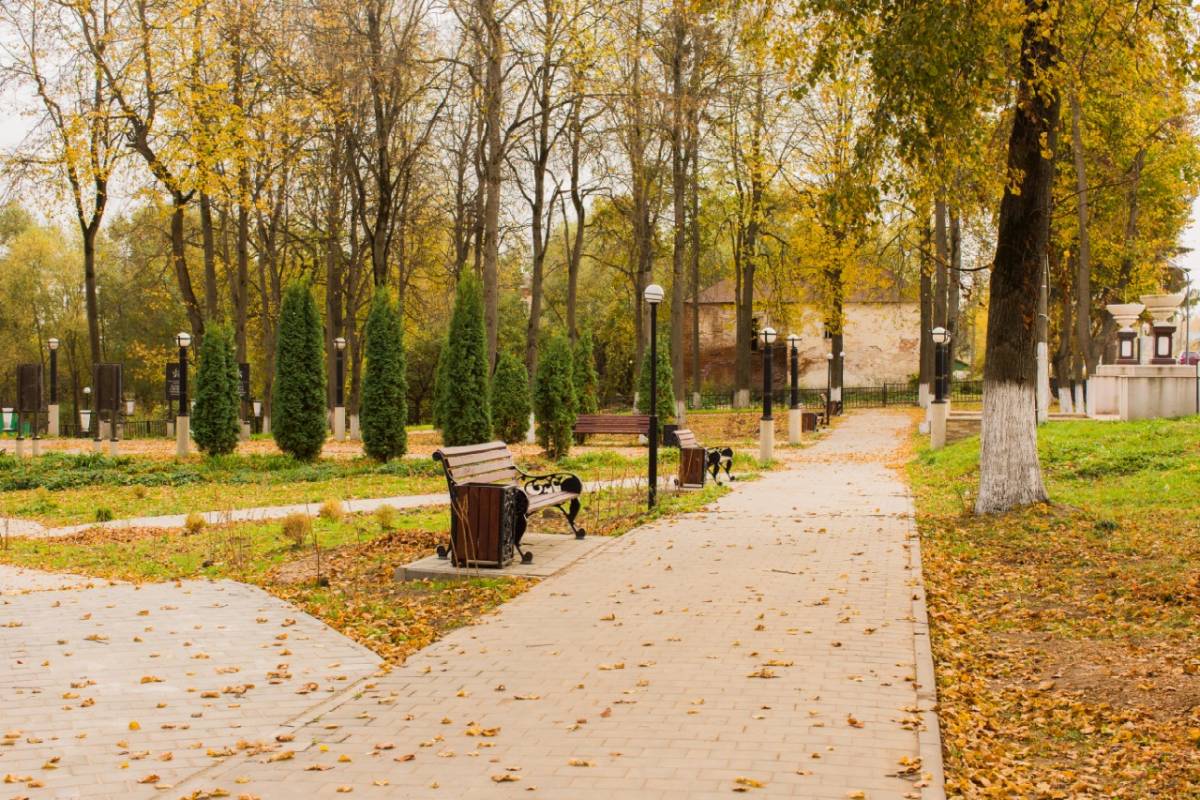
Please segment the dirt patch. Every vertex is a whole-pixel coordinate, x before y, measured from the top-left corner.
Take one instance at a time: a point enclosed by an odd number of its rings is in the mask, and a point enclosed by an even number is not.
[[[267,581],[284,585],[293,585],[316,582],[318,575],[332,583],[340,583],[352,578],[359,578],[374,583],[384,579],[390,580],[395,567],[432,554],[437,545],[446,540],[443,532],[406,530],[392,532],[366,543],[345,545],[337,548],[317,551],[311,548],[296,558],[278,566],[268,574]]]

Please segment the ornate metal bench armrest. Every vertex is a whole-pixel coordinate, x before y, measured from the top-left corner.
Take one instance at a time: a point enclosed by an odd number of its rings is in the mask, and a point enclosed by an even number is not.
[[[523,488],[528,495],[538,495],[558,491],[580,494],[583,488],[581,479],[576,475],[565,472],[552,473],[541,475],[533,475],[520,471],[524,479]]]

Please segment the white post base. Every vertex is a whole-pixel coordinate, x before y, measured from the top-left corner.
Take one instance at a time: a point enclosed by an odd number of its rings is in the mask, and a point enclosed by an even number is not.
[[[930,387],[928,383],[920,383],[918,387],[918,403],[921,408],[928,408],[930,401]]]
[[[750,406],[750,393],[748,389],[740,389],[735,392],[733,403],[734,408],[744,408]]]
[[[358,415],[349,415],[349,438],[356,441],[360,440],[361,436],[359,424],[359,419]]]
[[[98,435],[99,439],[103,440],[111,438],[111,423],[109,422],[101,421],[98,426],[99,430]]]
[[[190,416],[178,416],[176,419],[175,429],[176,437],[176,449],[177,457],[184,458],[189,455],[190,441]]]
[[[1069,386],[1063,386],[1059,388],[1059,407],[1060,413],[1067,414],[1073,413],[1072,396]]]
[[[20,438],[15,440],[14,455],[19,460],[24,457],[25,445],[24,439]]]
[[[760,420],[760,461],[770,461],[774,459],[774,420]]]
[[[175,433],[175,422],[172,420],[168,420],[166,424],[166,434],[168,438],[174,437]]]
[[[931,415],[930,442],[931,449],[936,450],[943,448],[946,442],[946,429],[948,409],[947,403],[930,402]]]
[[[264,416],[262,419],[262,432],[265,434],[271,434],[271,418],[268,416]]]
[[[241,422],[240,427],[240,433],[239,437],[241,441],[248,441],[251,436],[251,426],[249,422]]]
[[[41,442],[40,438],[35,438],[31,440],[31,450],[32,456],[36,458],[41,455]]]
[[[93,439],[93,451],[99,454],[104,454],[106,447],[105,440],[101,439]]]
[[[49,437],[58,437],[60,434],[60,427],[59,404],[50,404],[47,409],[48,420],[47,421],[47,433]]]
[[[108,452],[111,457],[117,457],[119,453],[118,440],[109,440],[108,445]]]
[[[802,409],[796,408],[790,408],[788,411],[788,441],[790,445],[800,445],[802,436]]]
[[[333,437],[335,441],[345,441],[346,437],[346,410],[344,406],[336,406],[333,410]]]
[[[529,444],[533,444],[537,442],[536,433],[536,420],[534,414],[531,412],[529,416],[529,422],[525,440]]]
[[[1073,406],[1077,413],[1083,413],[1085,409],[1084,388],[1084,384],[1080,381],[1074,388]]]

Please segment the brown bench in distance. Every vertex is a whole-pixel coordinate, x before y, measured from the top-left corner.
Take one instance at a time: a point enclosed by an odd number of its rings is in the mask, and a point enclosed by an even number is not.
[[[679,484],[685,487],[703,487],[706,471],[710,473],[714,481],[719,481],[719,473],[723,468],[729,481],[735,480],[731,473],[733,459],[733,449],[728,447],[706,448],[699,443],[694,433],[688,429],[677,429],[676,434],[680,450],[680,459]]]
[[[578,416],[573,429],[574,433],[583,435],[603,433],[637,435],[649,435],[650,419],[649,415],[623,415],[583,414]]]
[[[564,472],[536,475],[526,473],[515,465],[512,454],[507,445],[500,440],[481,444],[442,448],[434,452],[432,458],[443,465],[452,505],[456,500],[461,486],[484,484],[517,487],[517,527],[513,534],[513,545],[521,556],[522,563],[531,563],[533,555],[522,550],[520,544],[530,515],[547,508],[556,508],[563,514],[576,538],[583,538],[587,532],[575,524],[580,508],[580,498],[583,487],[579,476]],[[438,557],[445,558],[450,550],[443,545],[437,548]],[[456,540],[452,529],[451,544]]]

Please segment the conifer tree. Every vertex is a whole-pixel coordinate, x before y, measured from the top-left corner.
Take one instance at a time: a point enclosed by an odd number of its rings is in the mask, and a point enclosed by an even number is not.
[[[658,366],[657,371],[657,386],[658,398],[656,403],[658,419],[660,425],[670,421],[674,417],[675,401],[672,384],[673,375],[671,365],[669,348],[664,338],[660,337],[657,349]],[[638,383],[638,411],[643,414],[651,414],[650,387],[650,348],[646,347]]]
[[[273,404],[272,430],[275,441],[281,450],[300,460],[310,461],[319,456],[327,434],[326,384],[322,325],[314,298],[307,281],[297,281],[287,285],[280,310]]]
[[[208,328],[201,344],[196,375],[195,404],[191,417],[191,431],[199,450],[211,456],[232,453],[236,448],[240,432],[238,387],[240,378],[235,355],[232,334],[227,325],[219,324]]]
[[[557,459],[568,454],[573,438],[573,428],[576,418],[576,392],[573,381],[572,351],[568,339],[563,334],[554,334],[547,342],[539,359],[534,394],[534,406],[537,425],[537,436],[539,443],[550,457]]]
[[[402,456],[406,451],[407,388],[403,339],[403,328],[400,313],[386,289],[380,288],[376,292],[366,323],[365,331],[366,365],[362,388],[360,420],[364,449],[367,455],[382,462]]]
[[[531,403],[528,376],[523,362],[510,352],[501,352],[493,381],[492,394],[492,410],[495,435],[506,442],[511,443],[523,441],[528,431]]]
[[[585,329],[580,335],[575,345],[573,355],[573,380],[577,394],[577,413],[582,414],[595,414],[599,408],[598,394],[598,385],[599,381],[595,365],[593,341],[590,329]]]
[[[460,278],[446,346],[443,351],[436,394],[443,441],[448,447],[486,442],[491,438],[492,428],[488,362],[483,313],[482,290],[478,278],[472,273],[466,273]]]

